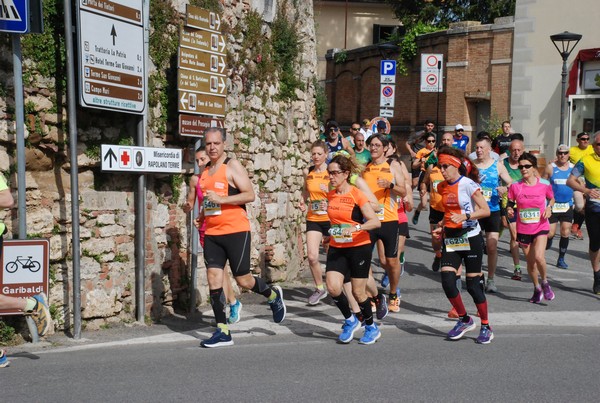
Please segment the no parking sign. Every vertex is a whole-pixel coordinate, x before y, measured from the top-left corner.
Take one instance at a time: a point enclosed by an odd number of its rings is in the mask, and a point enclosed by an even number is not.
[[[443,92],[443,54],[421,54],[421,79],[420,92]]]
[[[380,107],[389,107],[394,108],[395,92],[395,84],[381,84],[380,99]]]

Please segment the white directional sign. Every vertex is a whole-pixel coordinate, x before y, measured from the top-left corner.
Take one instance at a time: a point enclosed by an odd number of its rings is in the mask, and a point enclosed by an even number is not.
[[[181,173],[182,169],[182,149],[141,147],[101,144],[101,157],[102,171],[117,171],[135,173],[151,172],[168,173]]]
[[[49,241],[46,239],[32,239],[28,240],[4,240],[3,245],[2,258],[0,262],[0,294],[13,297],[28,297],[43,292],[48,293],[49,289],[48,285],[49,273]],[[0,315],[11,314],[23,314],[18,310],[0,310]]]
[[[395,84],[381,84],[380,99],[380,107],[388,107],[393,108],[395,103]]]
[[[380,82],[387,84],[395,84],[396,80],[396,60],[382,60],[380,63]]]
[[[379,114],[381,117],[390,118],[394,116],[394,112],[393,109],[380,109],[380,113]]]
[[[421,54],[421,75],[420,92],[443,92],[443,54]]]
[[[79,37],[80,53],[80,101],[83,106],[142,114],[146,104],[145,73],[144,31],[142,13],[142,0],[79,0]]]

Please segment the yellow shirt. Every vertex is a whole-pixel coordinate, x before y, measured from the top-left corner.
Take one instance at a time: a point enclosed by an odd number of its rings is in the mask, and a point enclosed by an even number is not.
[[[594,152],[592,145],[590,144],[587,148],[583,150],[578,147],[580,146],[572,146],[569,151],[570,151],[570,156],[569,158],[571,163],[575,164],[584,156],[589,154],[593,154]]]

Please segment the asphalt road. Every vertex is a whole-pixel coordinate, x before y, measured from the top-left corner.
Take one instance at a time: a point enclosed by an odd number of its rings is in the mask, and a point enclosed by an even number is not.
[[[214,349],[198,348],[199,342],[213,331],[213,318],[209,306],[190,316],[172,316],[153,326],[129,325],[94,332],[84,331],[83,340],[75,341],[61,334],[52,335],[48,342],[11,347],[8,352],[11,367],[0,369],[0,389],[3,402],[34,401],[110,401],[161,402],[185,399],[196,401],[226,400],[271,402],[280,401],[503,401],[589,402],[597,400],[600,335],[600,297],[591,293],[592,275],[587,255],[587,241],[572,240],[567,258],[568,270],[556,269],[556,249],[547,252],[550,281],[556,293],[556,300],[536,305],[528,303],[533,288],[525,273],[521,282],[511,280],[512,264],[507,248],[508,234],[503,234],[496,282],[500,293],[488,295],[491,324],[496,335],[493,343],[483,346],[475,343],[478,328],[459,341],[448,341],[445,336],[455,323],[445,316],[450,306],[442,291],[438,274],[430,270],[432,259],[424,212],[417,228],[411,228],[411,238],[407,243],[407,269],[401,280],[402,294],[401,313],[390,315],[381,322],[382,337],[375,345],[361,346],[356,340],[347,346],[335,343],[341,324],[341,315],[329,297],[317,306],[307,306],[306,299],[312,290],[308,283],[283,284],[288,310],[286,320],[280,325],[273,324],[268,306],[261,297],[246,293],[240,298],[244,304],[241,323],[231,326],[235,343],[233,347]],[[475,308],[469,295],[462,291],[468,311],[475,314]],[[375,266],[377,279],[382,271]]]

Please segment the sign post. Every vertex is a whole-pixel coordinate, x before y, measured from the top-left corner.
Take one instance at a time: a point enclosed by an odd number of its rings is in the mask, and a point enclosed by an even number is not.
[[[421,71],[420,92],[443,92],[443,54],[421,54]]]
[[[379,115],[382,117],[393,117],[393,111],[395,104],[395,93],[396,71],[397,64],[395,60],[381,60],[380,65],[380,111]]]

